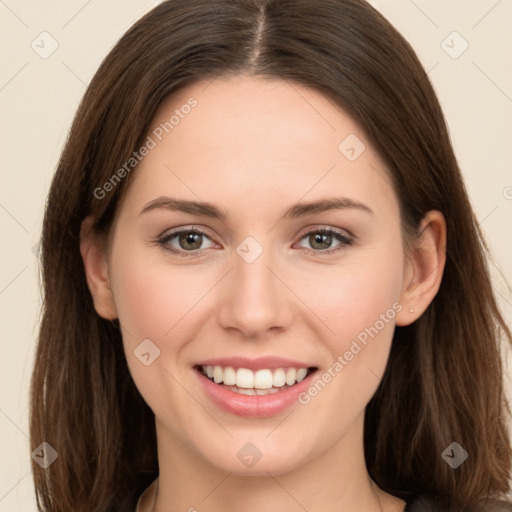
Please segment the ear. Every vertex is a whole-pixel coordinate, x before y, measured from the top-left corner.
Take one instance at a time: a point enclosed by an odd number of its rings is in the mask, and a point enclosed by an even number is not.
[[[93,219],[88,217],[81,223],[80,242],[80,251],[84,265],[87,283],[92,296],[95,309],[99,316],[108,320],[112,320],[118,317],[108,274],[106,242],[103,238],[98,236],[93,229]]]
[[[402,293],[400,302],[403,308],[396,316],[396,325],[402,326],[409,325],[420,317],[427,308],[437,293],[441,284],[446,260],[446,220],[441,212],[433,210],[428,212],[421,221],[418,238],[413,243],[411,253],[407,258]]]

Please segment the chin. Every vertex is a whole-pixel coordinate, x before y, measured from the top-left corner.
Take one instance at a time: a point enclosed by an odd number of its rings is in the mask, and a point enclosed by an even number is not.
[[[268,472],[277,475],[286,473],[297,468],[306,463],[304,443],[296,442],[294,446],[286,444],[277,438],[271,442],[264,439],[268,432],[259,441],[257,437],[242,436],[237,439],[230,439],[229,446],[218,443],[218,448],[212,453],[210,449],[206,454],[203,450],[203,457],[211,464],[222,471],[241,476],[268,476]]]

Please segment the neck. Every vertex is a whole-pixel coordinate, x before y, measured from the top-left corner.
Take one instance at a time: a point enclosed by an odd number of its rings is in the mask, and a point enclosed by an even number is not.
[[[258,472],[250,475],[220,470],[181,442],[157,420],[156,422],[160,473],[157,492],[154,484],[144,504],[144,512],[151,512],[154,504],[154,512],[167,512],[171,510],[186,510],[192,512],[207,508],[211,512],[290,512],[302,509],[311,512],[333,512],[357,510],[363,512],[397,512],[403,510],[405,502],[379,490],[366,471],[362,436],[363,416],[360,420],[338,443],[315,458],[304,461],[292,468]]]

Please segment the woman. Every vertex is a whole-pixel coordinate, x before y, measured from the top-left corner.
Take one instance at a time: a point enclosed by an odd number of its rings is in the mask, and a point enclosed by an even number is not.
[[[512,510],[512,505],[501,499],[509,490],[510,454],[499,347],[501,334],[510,342],[512,337],[497,307],[486,264],[483,239],[470,206],[440,108],[429,80],[409,45],[382,16],[362,0],[218,0],[166,1],[135,24],[111,51],[90,84],[79,109],[50,190],[44,223],[42,250],[45,302],[32,385],[31,434],[33,449],[46,441],[59,456],[45,469],[33,464],[39,509],[55,511],[286,510],[329,511]]]

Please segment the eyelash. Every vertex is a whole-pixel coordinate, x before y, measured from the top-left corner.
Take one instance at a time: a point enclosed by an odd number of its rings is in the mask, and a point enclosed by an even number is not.
[[[353,237],[347,236],[333,229],[321,228],[319,229],[314,229],[303,233],[299,239],[300,241],[312,234],[323,234],[332,235],[335,240],[341,242],[339,245],[331,249],[321,250],[302,248],[308,255],[323,256],[332,254],[344,249],[348,246],[354,245],[355,241]],[[165,250],[177,255],[184,257],[194,257],[205,249],[201,249],[192,251],[177,250],[172,248],[168,245],[168,242],[177,236],[184,233],[189,233],[200,234],[210,239],[207,233],[199,228],[194,227],[180,230],[169,233],[158,238],[155,243],[160,246]]]

